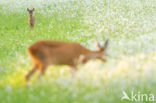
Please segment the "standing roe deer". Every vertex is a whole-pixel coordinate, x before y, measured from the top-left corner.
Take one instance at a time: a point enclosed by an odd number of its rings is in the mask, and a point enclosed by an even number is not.
[[[34,7],[31,11],[28,7],[27,10],[29,14],[28,22],[31,29],[33,29],[35,22],[35,17],[33,15],[34,9]]]
[[[97,45],[99,49],[96,51],[92,51],[84,47],[77,43],[73,43],[58,41],[54,41],[47,40],[43,41],[39,41],[30,46],[27,50],[29,55],[30,55],[32,60],[33,60],[33,66],[32,68],[26,76],[25,78],[27,82],[28,81],[31,75],[38,69],[39,69],[41,74],[39,75],[43,75],[48,65],[53,64],[61,65],[63,64],[68,65],[72,67],[72,69],[76,69],[75,68],[78,63],[78,59],[83,56],[81,63],[86,63],[88,60],[93,59],[100,59],[106,61],[105,55],[106,56],[105,50],[106,50],[108,43],[108,39],[105,43],[103,47],[100,46],[98,42],[97,41]]]

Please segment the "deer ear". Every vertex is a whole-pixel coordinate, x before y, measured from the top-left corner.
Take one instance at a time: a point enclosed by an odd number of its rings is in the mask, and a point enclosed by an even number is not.
[[[95,39],[96,46],[98,49],[99,50],[103,49],[102,48],[98,41]]]
[[[108,46],[108,44],[109,40],[106,40],[104,44],[103,48],[104,52]]]
[[[33,8],[32,10],[34,11],[36,9]]]
[[[27,8],[27,11],[29,11],[29,8]]]

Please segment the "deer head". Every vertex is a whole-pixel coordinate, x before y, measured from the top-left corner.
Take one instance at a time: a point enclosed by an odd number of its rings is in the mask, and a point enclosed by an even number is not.
[[[97,51],[92,51],[86,55],[86,58],[87,58],[86,61],[87,61],[87,59],[89,60],[89,59],[99,59],[105,62],[106,61],[106,50],[108,45],[108,40],[105,41],[104,45],[102,47],[97,40],[95,40],[96,41],[96,45],[98,49],[97,49]],[[85,55],[84,58],[85,58]],[[84,60],[85,60],[85,59]]]
[[[31,11],[28,7],[27,10],[28,11],[30,16],[32,16],[35,9],[33,8]]]

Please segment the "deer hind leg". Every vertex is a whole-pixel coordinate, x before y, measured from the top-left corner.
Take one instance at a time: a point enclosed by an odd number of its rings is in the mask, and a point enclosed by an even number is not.
[[[46,70],[48,65],[43,63],[39,66],[40,73],[39,78],[40,78],[45,74],[45,70]]]
[[[37,69],[37,65],[36,64],[32,66],[32,68],[25,77],[26,81],[27,83],[32,75],[33,74],[35,73]]]

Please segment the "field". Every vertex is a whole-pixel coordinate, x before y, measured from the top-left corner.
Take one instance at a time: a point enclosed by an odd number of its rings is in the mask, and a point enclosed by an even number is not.
[[[150,99],[151,94],[156,97],[156,6],[156,0],[44,0],[0,0],[0,103],[156,103],[156,100]],[[66,66],[61,66],[55,65],[49,66],[43,78],[38,79],[39,71],[33,76],[30,82],[26,86],[24,79],[25,74],[29,71],[32,65],[31,59],[26,52],[27,47],[38,40],[59,40],[79,43],[92,50],[96,50],[94,39],[97,39],[102,45],[105,40],[109,39],[109,45],[107,49],[107,62],[105,63],[99,60],[91,60],[87,63],[83,65],[82,64],[78,65],[78,71],[72,76],[70,72],[70,67]],[[27,23],[28,15],[27,8],[36,8],[34,13],[36,20],[35,28],[31,31]],[[121,100],[124,90],[130,98],[133,91],[136,95],[136,99],[125,100]],[[143,100],[139,99],[142,94],[148,94],[144,96]]]

